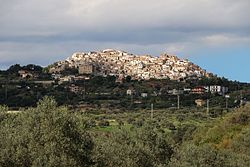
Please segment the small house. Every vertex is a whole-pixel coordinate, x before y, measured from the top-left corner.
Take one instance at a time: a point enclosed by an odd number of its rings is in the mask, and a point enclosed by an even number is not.
[[[135,90],[133,89],[128,89],[126,92],[126,94],[130,96],[134,94],[135,94]]]
[[[197,106],[197,107],[201,107],[205,105],[207,103],[205,101],[201,99],[197,99],[196,101],[195,99],[195,102]]]
[[[18,73],[22,78],[33,78],[33,74],[28,71],[24,70],[19,70]]]
[[[203,94],[207,91],[206,90],[203,86],[198,86],[192,89],[192,94]]]
[[[146,98],[148,97],[148,93],[141,93],[141,97]]]

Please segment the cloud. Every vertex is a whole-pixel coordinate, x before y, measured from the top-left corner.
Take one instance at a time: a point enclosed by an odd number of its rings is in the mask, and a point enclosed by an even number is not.
[[[157,4],[154,0],[139,0],[135,1],[129,0],[96,0],[92,1],[84,0],[39,0],[35,1],[31,0],[11,0],[7,2],[3,2],[2,8],[4,12],[3,16],[1,15],[0,20],[4,23],[6,30],[13,29],[18,30],[20,27],[20,32],[16,31],[11,33],[21,33],[22,35],[26,33],[47,35],[76,31],[81,32],[85,31],[110,32],[110,30],[121,31],[149,30],[182,31],[186,32],[195,31],[215,31],[219,30],[236,31],[249,28],[250,24],[247,17],[250,13],[248,9],[250,6],[248,0],[237,0],[239,1],[227,0],[157,0]]]
[[[205,36],[200,40],[203,42],[209,45],[214,46],[231,46],[248,45],[250,44],[250,37],[241,36],[237,36],[229,34],[215,34],[213,35]]]
[[[211,47],[227,47],[245,45],[250,45],[250,23],[247,18],[250,14],[250,5],[249,0],[183,0],[119,0],[95,0],[91,1],[87,0],[15,0],[0,0],[1,5],[0,8],[0,64],[6,64],[16,62],[35,62],[39,64],[43,64],[67,57],[75,51],[94,50],[98,50],[111,47],[140,54],[148,53],[156,55],[162,52],[173,52],[182,56],[191,55],[192,51],[202,48]]]

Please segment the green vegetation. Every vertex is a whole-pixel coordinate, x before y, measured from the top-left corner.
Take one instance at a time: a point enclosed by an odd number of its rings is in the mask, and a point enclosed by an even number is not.
[[[195,101],[197,99],[210,99],[210,106],[219,108],[217,110],[222,110],[226,108],[226,101],[225,97],[217,94],[208,93],[200,94],[194,94],[190,93],[191,89],[197,86],[204,85],[218,85],[228,87],[230,96],[228,100],[228,107],[231,108],[238,107],[242,98],[249,102],[250,96],[250,84],[245,83],[241,83],[234,81],[230,81],[224,78],[215,77],[207,78],[198,78],[188,79],[181,81],[174,81],[167,79],[159,80],[155,79],[145,80],[132,80],[129,76],[123,79],[121,84],[116,82],[117,78],[114,76],[100,77],[102,76],[83,76],[79,75],[77,69],[66,69],[60,73],[57,77],[53,78],[52,74],[48,73],[48,68],[43,68],[39,66],[31,64],[24,66],[22,66],[15,64],[5,71],[0,71],[0,105],[6,105],[15,110],[28,107],[35,107],[38,101],[42,99],[45,96],[52,96],[55,98],[59,105],[68,105],[74,108],[82,108],[83,106],[86,108],[105,108],[124,110],[140,110],[150,108],[151,103],[153,103],[155,109],[177,108],[177,94],[172,92],[175,90],[183,90],[180,94],[180,106],[184,108],[196,106]],[[127,95],[127,90],[132,90],[132,95]],[[146,93],[147,97],[142,97],[141,93]],[[72,87],[76,87],[76,91],[72,91]],[[68,81],[64,81],[64,77],[69,79]],[[78,79],[72,79],[72,75],[76,78],[78,77]],[[186,87],[189,91],[183,91]],[[90,78],[85,80],[84,77]]]
[[[46,97],[44,100],[39,103],[36,109],[29,109],[17,114],[6,114],[6,109],[1,109],[1,127],[0,146],[1,150],[0,161],[0,166],[6,167],[13,166],[89,166],[91,163],[91,152],[93,148],[93,143],[90,136],[85,130],[84,126],[80,125],[81,121],[76,120],[79,119],[68,112],[67,109],[62,107],[56,108],[56,104],[54,100]]]
[[[148,109],[135,111],[105,110],[85,110],[81,111],[71,110],[66,107],[58,106],[53,98],[46,97],[38,102],[37,107],[21,110],[17,113],[8,112],[8,107],[4,106],[0,106],[0,166],[73,166],[114,167],[119,166],[124,167],[159,166],[174,167],[199,166],[212,167],[250,167],[250,105],[228,111],[224,111],[219,115],[209,115],[202,109],[187,108],[179,110],[173,109],[167,109],[155,110],[153,114]]]

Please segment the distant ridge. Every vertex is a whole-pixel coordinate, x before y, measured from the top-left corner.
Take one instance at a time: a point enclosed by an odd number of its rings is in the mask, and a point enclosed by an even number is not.
[[[57,62],[50,68],[50,72],[53,73],[59,72],[68,68],[72,68],[81,69],[81,67],[90,67],[87,69],[94,69],[85,73],[104,76],[111,75],[123,78],[130,75],[133,79],[143,79],[147,80],[152,78],[159,79],[165,79],[178,80],[192,77],[193,78],[208,77],[212,75],[211,73],[207,73],[205,70],[191,62],[186,59],[181,59],[174,55],[166,54],[161,54],[158,58],[150,55],[136,55],[123,51],[112,49],[104,49],[106,50],[89,52],[87,53],[77,52],[65,60]]]

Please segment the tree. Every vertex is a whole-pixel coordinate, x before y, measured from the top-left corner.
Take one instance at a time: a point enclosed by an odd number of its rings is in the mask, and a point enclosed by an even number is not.
[[[90,166],[92,163],[91,159],[93,144],[91,137],[83,127],[75,115],[69,113],[66,108],[61,107],[57,107],[56,103],[52,98],[46,97],[41,101],[39,102],[37,108],[28,110],[14,115],[10,115],[1,122],[0,133],[2,134],[0,137],[0,166],[73,166]]]
[[[176,143],[181,143],[188,140],[192,140],[192,135],[196,129],[196,126],[192,125],[185,124],[187,125],[184,125],[180,127],[175,131],[173,133],[173,138]]]
[[[39,73],[42,73],[43,69],[41,66],[36,65],[32,64],[28,64],[28,65],[22,67],[23,70],[32,71]]]
[[[107,138],[105,138],[98,142],[95,152],[95,160],[97,166],[107,166],[114,167],[112,166],[127,167],[127,166],[134,167],[138,167],[167,166],[172,155],[173,151],[172,147],[170,145],[162,134],[157,132],[149,126],[144,127],[139,129],[135,129],[131,131],[127,130],[129,129],[122,128],[115,131]]]
[[[126,76],[125,81],[128,83],[130,83],[132,78],[131,76]]]
[[[7,106],[1,106],[0,104],[0,126],[1,124],[1,123],[5,118],[7,114],[8,108]]]
[[[12,74],[19,73],[17,72],[23,68],[19,65],[21,64],[17,64],[10,66],[8,70],[6,71],[10,74]]]
[[[175,155],[171,160],[169,166],[174,167],[198,166],[207,167],[236,167],[234,166],[241,167],[246,167],[250,165],[250,158],[243,155],[236,154],[233,152],[229,150],[219,150],[207,144],[201,145],[197,145],[199,146],[190,143],[186,143],[186,144],[181,146],[177,151]]]
[[[250,158],[250,148],[249,150],[250,146],[250,128],[245,128],[247,129],[243,130],[233,142],[232,144],[232,148],[235,152],[248,155]]]

